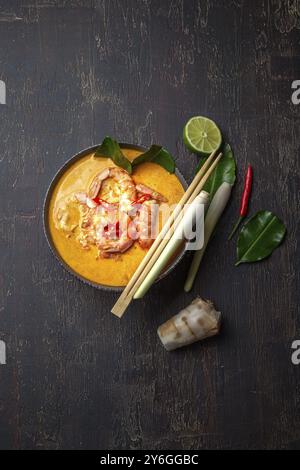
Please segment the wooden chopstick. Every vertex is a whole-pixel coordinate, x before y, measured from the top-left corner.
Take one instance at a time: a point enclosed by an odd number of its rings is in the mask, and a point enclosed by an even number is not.
[[[182,216],[182,210],[185,204],[192,203],[203,187],[208,178],[218,163],[222,155],[221,153],[213,162],[216,152],[215,150],[209,157],[199,171],[175,208],[173,212],[165,223],[151,247],[120,296],[111,311],[115,316],[121,317],[131,301],[135,292],[141,284],[168,242],[174,229],[173,224],[177,226]]]
[[[213,152],[200,170],[195,176],[192,182],[184,194],[176,207],[174,211],[167,220],[163,227],[161,231],[140,264],[127,285],[124,289],[121,295],[116,303],[112,308],[111,312],[118,316],[123,314],[119,315],[119,310],[122,306],[122,304],[130,291],[134,285],[137,281],[143,270],[153,255],[155,251],[160,243],[162,239],[166,234],[169,227],[171,227],[172,223],[194,190],[212,161],[214,157],[216,152]]]
[[[184,204],[175,219],[173,225],[169,227],[165,236],[162,238],[160,243],[139,277],[134,285],[127,295],[127,296],[132,298],[157,260],[172,237],[173,234],[180,222],[184,215]],[[201,180],[201,184],[197,186],[188,200],[186,204],[191,204],[195,199],[200,192],[208,178],[218,163],[222,155],[221,153],[215,160],[205,175]],[[168,227],[168,220],[164,226]]]
[[[121,317],[125,311],[138,287],[140,286],[145,276],[149,271],[168,242],[172,233],[172,224],[175,220],[176,227],[181,219],[179,216],[183,208],[186,203],[191,203],[199,193],[221,157],[221,153],[217,158],[206,173],[205,172],[215,156],[215,151],[208,159],[200,170],[172,213],[167,221],[145,257],[137,269],[116,303],[113,308],[112,311],[116,316]]]

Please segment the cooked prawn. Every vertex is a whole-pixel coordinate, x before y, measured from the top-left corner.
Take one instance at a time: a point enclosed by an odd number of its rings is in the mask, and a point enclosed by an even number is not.
[[[136,199],[136,189],[135,184],[128,172],[120,168],[112,167],[105,169],[95,176],[89,188],[88,195],[91,199],[96,198],[99,194],[102,188],[104,181],[110,178],[114,179],[114,187],[108,186],[105,196],[106,201],[112,203],[117,202],[120,206],[121,210],[128,210],[133,201]]]
[[[160,193],[154,190],[143,184],[139,183],[137,184],[136,185],[136,190],[137,192],[142,194],[147,195],[151,198],[150,199],[156,200],[159,202],[167,202],[167,199]]]
[[[111,167],[103,170],[95,176],[87,192],[80,192],[73,195],[73,201],[79,202],[79,210],[80,214],[78,240],[84,249],[89,249],[91,245],[97,246],[100,256],[107,257],[113,254],[125,252],[137,239],[141,247],[146,249],[150,247],[156,236],[158,228],[158,203],[168,201],[163,195],[143,184],[135,184],[128,172],[120,168]],[[68,215],[66,210],[61,220],[60,229],[65,225]],[[109,180],[113,179],[113,185]]]
[[[83,248],[89,249],[90,245],[96,245],[99,251],[100,256],[108,258],[111,254],[122,253],[128,249],[134,242],[133,229],[129,227],[131,220],[127,213],[120,210],[117,204],[110,204],[105,201],[96,198],[92,199],[88,197],[86,193],[77,193],[76,198],[80,204],[80,212],[81,216],[80,223],[80,231],[78,239]]]
[[[112,211],[106,219],[106,225],[98,226],[97,231],[97,239],[96,244],[102,257],[109,257],[113,254],[122,253],[128,250],[132,246],[134,242],[134,238],[130,236],[129,230],[129,226],[131,221],[130,217],[124,212],[120,212],[113,217]],[[117,219],[115,216],[117,215]]]
[[[138,240],[139,244],[142,248],[147,249],[151,246],[153,242],[156,237],[158,230],[158,206],[157,202],[167,202],[167,199],[161,194],[145,185],[141,184],[137,184],[136,188],[138,195],[137,201],[141,201],[137,213],[135,221],[136,225],[136,229],[138,234]],[[146,199],[143,198],[147,195]]]

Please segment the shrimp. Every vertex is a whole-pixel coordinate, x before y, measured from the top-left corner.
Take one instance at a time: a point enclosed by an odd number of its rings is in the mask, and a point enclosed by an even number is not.
[[[81,216],[80,225],[80,231],[78,240],[84,249],[89,249],[91,245],[96,245],[100,256],[105,257],[109,257],[113,254],[122,253],[129,249],[135,240],[133,233],[133,229],[128,227],[132,219],[126,213],[120,210],[117,204],[111,204],[97,198],[92,199],[88,197],[86,193],[77,193],[76,197],[80,205],[80,212]]]
[[[120,168],[111,167],[105,169],[95,176],[89,188],[88,195],[91,199],[96,198],[103,186],[103,182],[109,178],[113,179],[115,183],[114,187],[108,186],[105,199],[109,202],[117,202],[120,206],[121,210],[127,211],[132,203],[136,198],[136,189],[135,184],[128,172]]]
[[[75,194],[75,197],[79,203],[83,204],[92,209],[96,207],[97,207],[98,204],[90,198],[89,198],[87,194],[83,192],[80,192]]]
[[[136,198],[136,191],[134,182],[128,173],[124,170],[119,168],[112,167],[104,170],[95,176],[89,188],[88,193],[78,193],[76,196],[78,201],[89,209],[84,212],[81,225],[83,232],[82,241],[84,245],[87,242],[94,244],[98,247],[100,256],[107,257],[112,254],[123,253],[135,242],[134,231],[133,227],[129,230],[131,219],[127,213],[127,210],[132,208],[131,204]],[[113,179],[115,184],[112,186],[108,184],[104,187],[103,182],[109,178]],[[101,190],[105,197],[105,200],[98,196]]]
[[[89,249],[93,245],[97,247],[101,257],[109,257],[118,253],[123,253],[131,247],[136,239],[141,247],[146,249],[150,247],[154,240],[157,232],[158,214],[158,203],[166,202],[167,200],[163,195],[143,184],[135,184],[128,172],[120,168],[111,167],[105,169],[96,175],[92,181],[87,192],[79,192],[74,194],[74,199],[79,205],[79,231],[77,239],[84,249]]]
[[[98,248],[100,255],[105,258],[110,257],[115,254],[123,253],[129,249],[133,245],[134,241],[134,237],[130,237],[129,226],[131,222],[131,218],[124,212],[119,212],[117,218],[111,212],[109,217],[106,220],[106,225],[101,227],[99,226],[96,231],[98,235],[97,239],[96,244]]]
[[[146,195],[150,197],[150,199],[156,200],[159,202],[167,202],[167,200],[163,195],[156,191],[143,184],[139,183],[140,184],[136,184],[136,191],[139,193]]]
[[[138,235],[138,239],[139,245],[144,249],[149,249],[153,242],[156,237],[158,230],[158,203],[163,202],[167,202],[167,199],[161,194],[145,185],[141,184],[137,184],[136,189],[138,193],[138,197],[137,202],[142,202],[138,208],[135,222]]]
[[[152,202],[142,203],[135,220],[136,228],[138,235],[138,242],[140,246],[144,249],[148,249],[152,244],[156,236],[157,230],[156,224],[157,220],[157,205],[153,200]]]

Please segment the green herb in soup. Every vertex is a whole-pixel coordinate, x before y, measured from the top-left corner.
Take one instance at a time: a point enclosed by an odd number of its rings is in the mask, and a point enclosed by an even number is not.
[[[104,139],[101,145],[96,149],[95,156],[111,158],[114,163],[118,166],[126,170],[130,175],[132,172],[134,167],[142,163],[150,162],[155,163],[159,165],[165,169],[170,173],[174,173],[175,169],[175,163],[173,158],[169,152],[166,149],[159,145],[152,145],[148,150],[141,154],[137,157],[131,162],[127,159],[119,145],[117,141],[108,136],[104,138]]]
[[[126,170],[130,175],[132,172],[132,166],[130,161],[126,158],[121,149],[117,141],[109,137],[105,137],[101,145],[97,149],[95,153],[95,157],[96,156],[111,158],[114,163],[118,166]]]
[[[132,165],[135,166],[141,163],[148,162],[156,163],[164,168],[170,173],[174,173],[175,169],[175,163],[173,158],[169,152],[161,146],[157,145],[152,145],[149,150],[148,150],[133,160]]]

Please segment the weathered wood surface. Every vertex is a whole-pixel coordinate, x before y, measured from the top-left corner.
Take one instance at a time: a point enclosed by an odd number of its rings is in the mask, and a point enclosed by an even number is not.
[[[291,81],[300,78],[299,1],[208,0],[2,0],[0,6],[0,78],[7,83],[7,106],[0,106],[0,339],[7,341],[7,365],[0,366],[0,448],[31,449],[93,449],[300,448],[300,367],[291,365],[291,342],[300,337],[299,296],[299,180],[300,108],[291,103]],[[64,271],[49,252],[42,230],[42,204],[47,185],[57,169],[76,151],[99,142],[105,134],[115,135],[119,140],[144,144],[162,143],[174,152],[179,169],[188,180],[198,159],[183,148],[181,130],[188,117],[197,114],[209,115],[218,122],[234,149],[239,168],[239,179],[231,203],[209,247],[194,292],[186,296],[181,289],[189,262],[188,257],[171,276],[154,287],[145,301],[137,302],[120,322],[108,312],[117,296],[87,287]],[[254,165],[255,179],[251,212],[264,208],[275,211],[286,223],[289,233],[284,245],[265,263],[234,268],[235,244],[224,242],[237,213],[243,173],[248,161]],[[156,335],[158,325],[191,301],[196,294],[213,299],[225,317],[221,336],[174,353],[165,352]]]

